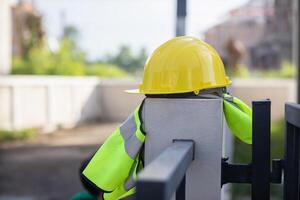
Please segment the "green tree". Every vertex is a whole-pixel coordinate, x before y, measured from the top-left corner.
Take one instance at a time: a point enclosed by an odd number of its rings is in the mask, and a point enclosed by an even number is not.
[[[128,74],[122,69],[117,66],[109,64],[99,63],[95,63],[97,64],[91,64],[91,65],[86,67],[86,75],[90,75],[104,77],[110,77],[119,78],[128,76]]]
[[[85,71],[84,69],[85,67],[85,54],[81,49],[77,47],[76,43],[72,40],[68,38],[64,38],[60,43],[60,48],[58,52],[53,54],[54,60],[54,64],[53,66],[48,73],[54,75],[84,75]]]
[[[134,71],[142,66],[146,55],[145,50],[143,50],[137,55],[132,54],[129,47],[125,47],[121,48],[119,53],[115,56],[111,56],[111,60],[104,62],[99,62],[87,64],[86,59],[86,54],[78,45],[79,32],[77,30],[74,26],[66,26],[63,31],[63,35],[59,42],[59,47],[57,51],[51,51],[45,43],[31,46],[28,50],[26,58],[14,58],[13,63],[12,74],[26,74],[49,75],[69,75],[73,76],[88,75],[92,75],[104,77],[123,77],[128,75],[126,71]],[[119,66],[123,66],[122,70]]]
[[[129,47],[130,46],[122,45],[116,55],[108,55],[106,59],[105,58],[105,62],[113,64],[119,66],[123,69],[129,72],[134,72],[139,70],[143,68],[145,62],[147,57],[146,55],[146,51],[143,47],[137,55],[134,55]]]
[[[51,75],[84,75],[85,71],[85,54],[80,48],[77,44],[76,37],[75,37],[77,33],[76,28],[70,26],[70,27],[66,29],[64,35],[59,44],[59,50],[56,52],[51,52],[49,48],[45,45],[36,45],[32,47],[28,50],[28,55],[25,59],[19,58],[13,59],[13,65],[12,74],[28,74]]]
[[[76,42],[78,40],[79,36],[79,32],[76,27],[72,26],[73,25],[69,25],[65,27],[64,26],[63,34],[63,38],[68,38],[73,41]]]

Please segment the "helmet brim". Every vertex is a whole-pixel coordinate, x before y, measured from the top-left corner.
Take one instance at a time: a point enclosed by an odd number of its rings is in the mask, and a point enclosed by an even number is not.
[[[142,93],[138,90],[140,89],[128,89],[130,90],[125,90],[126,93],[133,94],[140,94]]]

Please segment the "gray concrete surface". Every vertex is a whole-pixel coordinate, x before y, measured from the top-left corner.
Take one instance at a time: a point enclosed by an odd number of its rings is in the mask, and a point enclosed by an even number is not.
[[[82,161],[90,156],[93,152],[97,150],[100,145],[111,132],[119,124],[113,123],[108,124],[97,124],[78,128],[70,130],[60,131],[50,135],[42,135],[35,140],[23,143],[17,142],[12,143],[0,144],[0,200],[66,200],[76,193],[83,190],[79,180],[78,171],[80,165]]]
[[[82,160],[88,157],[92,152],[96,150],[97,146],[61,146],[57,147],[37,146],[32,147],[23,147],[4,149],[0,150],[0,197],[8,199],[15,199],[16,197],[24,199],[41,200],[61,200],[68,199],[77,192],[83,190],[80,184],[78,173],[78,169]]]
[[[143,108],[143,120],[147,137],[145,145],[145,162],[146,166],[150,163],[166,148],[171,144],[174,139],[190,139],[195,142],[194,159],[186,173],[186,200],[197,200],[201,199],[210,200],[221,200],[221,194],[220,186],[221,178],[221,167],[222,147],[223,125],[223,99],[169,99],[147,98]]]

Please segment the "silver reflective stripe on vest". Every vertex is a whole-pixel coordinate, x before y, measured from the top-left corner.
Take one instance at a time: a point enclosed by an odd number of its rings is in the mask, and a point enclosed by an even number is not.
[[[125,141],[125,148],[128,155],[133,159],[135,159],[138,154],[141,147],[142,147],[142,143],[135,135],[135,133],[133,133],[129,139]]]
[[[120,131],[125,141],[126,140],[131,136],[131,135],[135,133],[136,129],[137,129],[134,117],[134,113],[132,113],[121,126],[120,129]]]
[[[136,137],[135,133],[137,129],[137,127],[135,121],[134,114],[133,112],[121,126],[120,128],[120,132],[124,140],[125,144],[125,149],[128,155],[133,159],[135,159],[143,143]]]
[[[132,173],[131,175],[126,181],[124,187],[126,191],[128,191],[134,187],[135,187],[135,181]]]

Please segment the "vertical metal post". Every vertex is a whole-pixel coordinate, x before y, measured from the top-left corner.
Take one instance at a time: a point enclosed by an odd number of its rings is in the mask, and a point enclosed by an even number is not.
[[[252,103],[253,109],[253,115],[252,119],[253,119],[252,131],[253,135],[252,143],[252,200],[270,200],[270,107],[271,103],[268,99],[264,101],[255,101]]]
[[[176,36],[181,36],[185,35],[186,23],[187,5],[187,0],[177,0],[176,24]]]
[[[284,188],[284,199],[287,200],[292,199],[299,200],[299,157],[298,159],[299,153],[299,128],[297,134],[296,127],[289,123],[286,123],[286,133],[285,156],[285,168],[284,179],[285,183]]]
[[[186,176],[185,174],[177,190],[176,191],[176,200],[185,200],[186,192],[186,188],[185,190],[186,184]]]
[[[300,105],[294,104],[286,104],[285,109],[286,131],[285,145],[284,172],[284,200],[300,200]]]
[[[299,59],[300,55],[299,48],[299,27],[299,0],[293,0],[293,6],[292,4],[293,14],[293,44],[293,58],[295,65],[297,69],[297,102],[300,103],[300,68]]]

